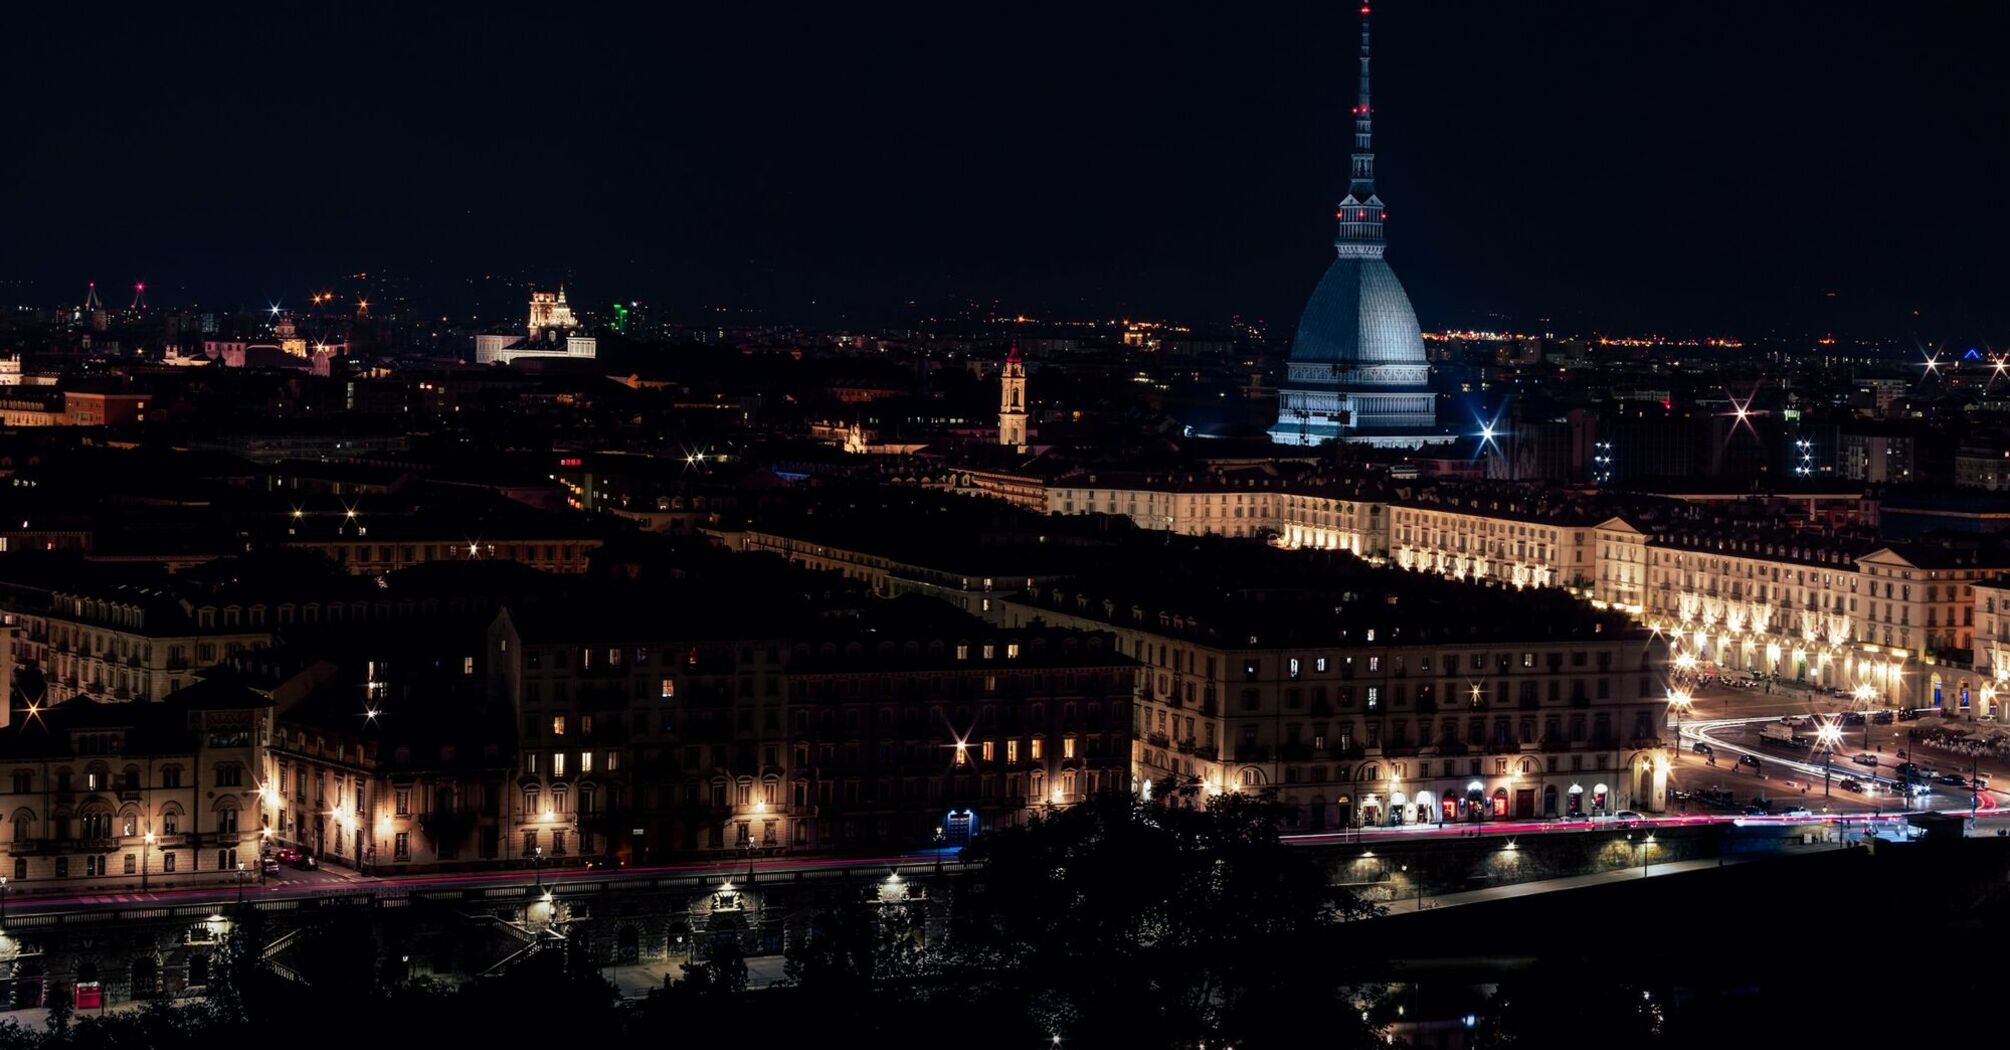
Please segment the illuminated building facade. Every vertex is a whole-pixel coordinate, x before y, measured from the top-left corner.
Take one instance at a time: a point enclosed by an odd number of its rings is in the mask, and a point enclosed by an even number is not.
[[[0,768],[6,769],[0,800],[9,828],[0,845],[0,870],[14,891],[57,883],[88,883],[90,888],[161,889],[238,880],[240,862],[256,866],[259,837],[258,781],[272,725],[272,702],[248,688],[205,681],[152,704],[103,703],[84,699],[48,706],[20,697],[0,731]]]
[[[508,333],[483,333],[475,336],[475,361],[481,364],[504,364],[523,358],[594,359],[597,355],[597,338],[582,333],[582,323],[573,315],[562,288],[556,292],[532,291],[526,334]]]
[[[1478,608],[1434,640],[1422,631],[1363,627],[1384,604],[1336,631],[1328,598],[1319,629],[1301,629],[1323,615],[1310,604],[1283,609],[1275,596],[1265,606],[1162,608],[1123,596],[1060,584],[1003,600],[1006,621],[1112,630],[1122,652],[1144,665],[1133,733],[1135,787],[1143,793],[1192,784],[1206,793],[1273,789],[1298,812],[1296,830],[1314,832],[1350,827],[1662,810],[1666,792],[1662,649],[1615,614],[1591,612],[1555,594],[1538,616],[1522,605],[1516,615],[1494,620]]]

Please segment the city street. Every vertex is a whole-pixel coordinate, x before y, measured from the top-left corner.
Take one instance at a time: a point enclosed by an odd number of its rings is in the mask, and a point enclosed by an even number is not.
[[[2010,800],[1998,789],[2010,766],[1998,757],[1974,758],[1920,746],[1914,734],[1950,723],[1937,715],[1876,725],[1872,716],[1881,709],[1819,691],[1775,683],[1772,691],[1721,686],[1695,690],[1688,714],[1680,720],[1680,745],[1671,770],[1671,786],[1690,793],[1714,787],[1729,791],[1741,806],[1762,795],[1772,801],[1776,810],[1803,805],[1817,815],[1932,811],[1987,816]],[[1841,737],[1825,766],[1820,748],[1804,749],[1761,744],[1761,727],[1789,718],[1836,719],[1853,710],[1867,715],[1861,725],[1841,725]],[[1934,782],[1923,802],[1907,807],[1895,791],[1899,778],[1898,765],[1908,759],[1937,773],[1990,774],[1993,788],[1982,790]],[[1875,788],[1862,792],[1844,790],[1840,782],[1847,777]],[[1876,756],[1876,766],[1852,760],[1861,753]],[[1759,768],[1739,764],[1741,755],[1757,758]],[[1697,753],[1698,742],[1714,750],[1714,756]],[[1691,800],[1685,812],[1696,814],[1698,803]]]

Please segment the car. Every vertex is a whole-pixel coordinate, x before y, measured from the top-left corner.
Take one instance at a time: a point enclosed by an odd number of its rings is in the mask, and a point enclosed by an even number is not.
[[[1773,801],[1763,795],[1752,798],[1747,809],[1756,809],[1763,813],[1771,813],[1773,805]]]
[[[1967,778],[1962,774],[1950,772],[1942,774],[1934,779],[1940,784],[1962,787],[1968,786]]]
[[[1853,777],[1844,777],[1840,779],[1838,786],[1843,790],[1861,793],[1865,793],[1865,787],[1863,782]]]
[[[1761,767],[1761,761],[1756,755],[1740,755],[1738,765],[1750,766],[1756,769]]]
[[[1611,818],[1616,822],[1626,825],[1645,819],[1640,813],[1630,810],[1622,810],[1614,813]]]
[[[276,857],[270,853],[260,855],[259,869],[262,875],[270,876],[278,874],[280,870],[280,865]]]
[[[274,860],[278,863],[293,865],[297,866],[302,857],[301,851],[295,847],[283,846],[276,849],[272,855]]]
[[[1892,712],[1888,711],[1876,711],[1871,716],[1871,720],[1873,724],[1882,725],[1889,725],[1894,723],[1894,716]]]
[[[1914,782],[1893,786],[1893,793],[1917,797],[1928,796],[1932,794],[1932,788],[1928,783]]]
[[[1693,753],[1701,755],[1714,755],[1714,749],[1710,744],[1700,741],[1696,741],[1692,746]]]
[[[1879,760],[1877,755],[1870,753],[1859,753],[1851,756],[1851,761],[1857,764],[1871,767],[1875,767],[1879,765]]]
[[[1784,810],[1780,815],[1789,818],[1805,818],[1813,816],[1811,812],[1806,806],[1797,806]]]
[[[1841,723],[1850,726],[1860,726],[1866,723],[1866,719],[1863,713],[1852,711],[1841,714]]]
[[[621,864],[619,857],[602,855],[587,858],[583,865],[589,870],[605,870],[619,868]]]

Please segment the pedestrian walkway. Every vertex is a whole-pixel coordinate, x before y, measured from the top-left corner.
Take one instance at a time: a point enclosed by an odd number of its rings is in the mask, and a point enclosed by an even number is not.
[[[1645,868],[1638,865],[1567,877],[1511,883],[1474,890],[1409,898],[1397,898],[1387,902],[1387,914],[1391,915],[1544,894],[1741,864],[1756,860],[1808,851],[1844,848],[1842,844],[1821,844],[1769,855],[1739,855],[1653,863]]]

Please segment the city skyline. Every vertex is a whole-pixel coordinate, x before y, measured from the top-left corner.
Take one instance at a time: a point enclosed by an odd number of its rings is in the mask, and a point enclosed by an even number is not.
[[[536,272],[686,309],[719,302],[805,322],[899,318],[906,302],[995,301],[1052,316],[1242,317],[1286,329],[1316,276],[1332,204],[1345,190],[1352,6],[1259,11],[1235,21],[1176,11],[1032,12],[1005,22],[785,9],[550,23],[547,47],[529,15],[506,12],[478,26],[406,14],[260,17],[144,12],[81,36],[42,34],[4,73],[35,128],[8,174],[17,256],[0,273],[21,301],[46,302],[141,279],[215,303],[281,299],[360,268],[465,280],[493,272]],[[1378,131],[1403,235],[1395,256],[1427,329],[1495,327],[1712,332],[1843,330],[1971,341],[1995,339],[2005,320],[1989,293],[2005,277],[1986,174],[2001,167],[2001,137],[1962,133],[2000,121],[2002,72],[1977,51],[2005,16],[1990,9],[1845,7],[1820,16],[1732,7],[1474,8],[1444,20],[1399,3],[1376,11],[1386,65]],[[247,92],[233,64],[271,54],[281,69]],[[85,48],[102,76],[65,78]],[[464,296],[443,281],[424,290],[452,307]],[[202,75],[155,73],[165,53]]]

